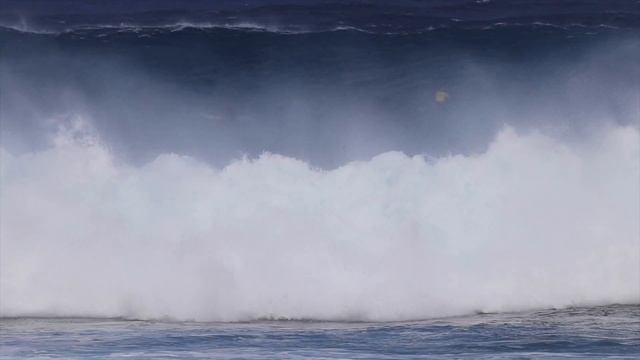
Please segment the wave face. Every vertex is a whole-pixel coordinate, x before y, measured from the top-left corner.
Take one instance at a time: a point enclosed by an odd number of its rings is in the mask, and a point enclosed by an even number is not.
[[[492,23],[509,24],[544,24],[562,27],[597,27],[601,25],[620,27],[635,27],[639,25],[640,6],[628,0],[610,0],[605,3],[598,0],[566,0],[559,4],[553,1],[525,0],[491,1],[473,0],[425,1],[399,0],[391,2],[382,0],[360,0],[344,2],[329,2],[321,0],[287,0],[219,1],[194,0],[187,2],[165,0],[133,4],[129,1],[115,0],[105,3],[87,3],[81,0],[68,0],[61,4],[52,5],[46,2],[30,0],[4,0],[5,4],[0,11],[0,24],[23,31],[42,32],[67,32],[85,28],[108,27],[169,27],[180,24],[191,24],[197,27],[227,27],[249,28],[282,33],[323,32],[341,28],[354,29],[380,34],[406,34],[423,32],[429,29],[454,26],[455,27],[480,29]]]
[[[425,1],[353,1],[348,4],[290,1],[281,5],[256,1],[207,2],[153,1],[146,10],[122,0],[97,3],[4,0],[0,18],[0,316],[83,316],[236,321],[263,318],[343,320],[404,320],[475,312],[618,303],[640,303],[640,208],[639,109],[640,10],[628,1]]]
[[[2,151],[2,214],[0,268],[0,312],[5,316],[45,315],[64,316],[91,316],[235,321],[265,318],[344,320],[405,320],[483,311],[502,311],[601,303],[637,303],[640,299],[640,251],[639,131],[632,127],[612,127],[590,140],[571,146],[540,134],[519,135],[509,128],[502,131],[483,154],[472,156],[451,156],[433,159],[393,152],[382,154],[368,161],[350,163],[330,171],[319,170],[292,158],[267,153],[256,159],[242,159],[218,170],[189,157],[166,154],[141,167],[118,163],[98,140],[69,130],[61,132],[48,150],[16,156]]]
[[[325,168],[333,168],[353,160],[365,160],[387,151],[436,155],[481,153],[505,123],[517,129],[555,131],[579,137],[584,130],[610,121],[620,125],[637,124],[638,68],[635,60],[640,56],[637,15],[630,10],[610,5],[610,14],[601,9],[603,3],[587,1],[585,7],[530,7],[534,13],[517,16],[499,3],[471,3],[466,7],[427,8],[340,6],[335,4],[317,7],[267,8],[231,12],[152,12],[129,15],[57,15],[53,17],[24,17],[24,23],[0,22],[17,30],[0,26],[0,89],[4,101],[0,111],[3,122],[2,142],[16,152],[41,149],[58,124],[79,115],[88,119],[118,156],[141,165],[165,151],[193,156],[220,167],[245,154],[255,158],[265,151],[291,156]],[[438,101],[438,94],[446,94],[444,101]],[[484,13],[486,6],[496,9]]]

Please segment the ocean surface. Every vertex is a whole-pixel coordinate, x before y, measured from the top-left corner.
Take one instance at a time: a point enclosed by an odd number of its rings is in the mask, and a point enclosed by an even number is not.
[[[639,358],[640,347],[640,2],[631,0],[585,0],[275,1],[173,1],[0,0],[0,357],[5,358],[474,358]]]
[[[595,307],[496,314],[483,314],[418,321],[377,323],[363,322],[262,321],[232,323],[208,323],[130,320],[116,319],[88,319],[22,318],[2,319],[0,323],[0,357],[6,359],[27,357],[44,359],[49,358],[83,359],[92,358],[142,358],[165,359],[171,358],[258,359],[308,358],[321,359],[469,359],[590,358],[635,359],[640,353],[640,307],[636,305],[612,305]]]

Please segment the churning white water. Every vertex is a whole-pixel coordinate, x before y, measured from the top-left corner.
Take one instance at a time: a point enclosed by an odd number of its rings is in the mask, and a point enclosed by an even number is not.
[[[381,154],[368,161],[354,162],[326,171],[292,158],[273,154],[238,160],[218,169],[192,158],[165,153],[141,167],[120,162],[98,138],[70,129],[60,131],[47,150],[17,155],[1,150],[0,311],[2,316],[89,316],[236,321],[258,318],[293,318],[375,320],[415,319],[480,311],[502,311],[587,304],[640,302],[640,134],[636,127],[611,126],[580,142],[569,142],[540,133],[520,134],[509,128],[503,129],[484,153],[470,156],[454,155],[439,158],[411,157],[397,151]]]

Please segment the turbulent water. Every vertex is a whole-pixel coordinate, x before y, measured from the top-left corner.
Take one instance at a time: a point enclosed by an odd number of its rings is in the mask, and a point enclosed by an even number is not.
[[[0,323],[1,358],[29,357],[48,358],[150,358],[157,359],[174,358],[241,359],[302,358],[328,359],[332,358],[369,359],[520,359],[544,357],[557,358],[600,358],[633,359],[640,351],[640,341],[638,334],[640,308],[636,305],[553,310],[510,314],[491,314],[408,322],[377,323],[289,322],[201,323],[144,321],[127,321],[115,319],[7,319]]]
[[[635,127],[616,127],[585,143],[567,145],[540,134],[519,135],[509,128],[501,132],[485,153],[469,156],[458,155],[432,159],[389,151],[368,161],[349,163],[329,171],[310,167],[306,162],[268,153],[256,159],[243,159],[218,170],[189,157],[165,154],[140,167],[118,163],[101,143],[73,132],[60,134],[48,150],[18,156],[2,152],[2,248],[0,268],[2,275],[2,314],[13,316],[33,315],[130,317],[148,319],[165,317],[196,320],[248,320],[262,317],[335,320],[405,320],[482,311],[500,311],[580,304],[635,303],[640,290],[638,238],[640,212],[639,133]]]
[[[153,9],[113,0],[109,8],[67,0],[52,12],[47,2],[5,0],[0,11],[0,296],[2,356],[102,357],[107,355],[237,357],[302,356],[398,358],[429,354],[458,356],[626,356],[638,351],[638,306],[640,294],[640,5],[633,1],[400,1],[393,5],[376,1],[259,3],[156,2]],[[264,320],[302,320],[306,322],[269,322]]]

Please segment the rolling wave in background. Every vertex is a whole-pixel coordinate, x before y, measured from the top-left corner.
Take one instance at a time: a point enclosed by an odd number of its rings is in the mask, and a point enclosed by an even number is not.
[[[221,2],[226,8],[208,12],[194,9],[207,1],[167,2],[187,10],[164,9],[122,15],[131,2],[112,0],[113,14],[87,2],[84,13],[37,14],[48,9],[48,2],[34,2],[31,9],[19,1],[8,0],[0,14],[0,316],[101,317],[211,321],[290,319],[385,321],[410,320],[465,314],[640,302],[640,69],[639,12],[631,1],[567,1],[560,2],[512,1],[399,2],[393,6],[379,1],[268,7],[255,2]]]

